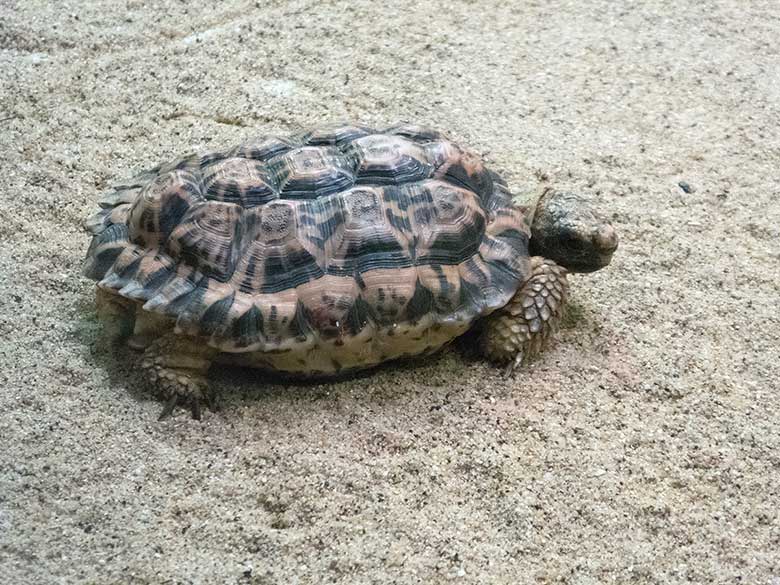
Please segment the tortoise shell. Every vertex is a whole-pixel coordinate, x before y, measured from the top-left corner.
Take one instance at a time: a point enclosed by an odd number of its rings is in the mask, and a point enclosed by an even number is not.
[[[522,209],[513,204],[505,183],[475,156],[434,131],[416,126],[398,126],[381,131],[349,126],[318,129],[288,138],[259,137],[226,151],[188,156],[146,172],[101,199],[101,210],[86,222],[92,237],[84,272],[100,286],[139,303],[146,310],[170,316],[178,332],[203,338],[223,352],[262,354],[261,362],[277,369],[330,371],[363,366],[403,355],[432,351],[466,330],[477,319],[505,305],[529,274],[528,229]],[[319,355],[314,365],[305,355],[313,351]]]

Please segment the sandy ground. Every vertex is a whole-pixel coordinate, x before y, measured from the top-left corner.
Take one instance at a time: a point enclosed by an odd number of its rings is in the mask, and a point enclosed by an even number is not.
[[[0,1],[0,494],[0,582],[5,583],[554,583],[780,583],[780,349],[780,252],[780,6],[775,2],[516,2],[261,2],[189,3],[173,0],[76,2]],[[259,132],[289,132],[334,119],[380,126],[404,119],[438,126],[484,155],[522,194],[544,181],[586,193],[611,216],[623,239],[614,263],[599,274],[573,277],[574,317],[548,352],[514,381],[454,347],[435,359],[337,383],[291,385],[224,367],[214,372],[225,406],[198,423],[182,413],[157,423],[160,406],[145,389],[129,352],[115,350],[102,341],[92,302],[92,284],[78,275],[88,242],[80,223],[110,183],[189,149],[225,146]]]

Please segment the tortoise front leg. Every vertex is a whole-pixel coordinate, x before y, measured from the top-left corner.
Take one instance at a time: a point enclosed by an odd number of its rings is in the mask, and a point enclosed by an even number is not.
[[[189,405],[194,419],[201,420],[201,401],[205,400],[210,404],[214,401],[209,391],[206,375],[213,360],[220,352],[207,344],[205,340],[170,332],[154,340],[144,351],[141,366],[154,388],[167,402],[159,418],[162,419],[170,415],[177,405]]]
[[[531,276],[512,298],[506,306],[490,315],[486,320],[481,337],[482,350],[489,359],[498,363],[507,364],[507,370],[509,374],[524,362],[533,357],[543,349],[552,333],[556,331],[563,313],[568,291],[566,270],[550,260],[537,256],[531,258]]]

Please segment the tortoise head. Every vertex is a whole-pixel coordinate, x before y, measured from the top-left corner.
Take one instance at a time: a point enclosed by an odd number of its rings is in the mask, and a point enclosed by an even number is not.
[[[617,233],[608,220],[599,214],[580,196],[567,192],[560,192],[547,188],[539,199],[530,219],[531,229],[530,251],[532,255],[539,255],[550,259],[572,272],[591,272],[607,266],[618,245]]]

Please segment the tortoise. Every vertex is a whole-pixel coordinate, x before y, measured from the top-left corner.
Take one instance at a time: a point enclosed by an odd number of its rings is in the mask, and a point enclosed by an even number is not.
[[[96,308],[109,333],[142,353],[141,368],[165,403],[161,419],[179,405],[190,407],[194,418],[200,418],[202,400],[212,405],[206,378],[208,367],[216,361],[306,376],[329,376],[367,368],[398,358],[431,354],[474,327],[478,348],[488,358],[512,371],[543,347],[561,318],[568,294],[567,272],[590,272],[606,266],[617,246],[616,230],[578,195],[546,187],[530,205],[516,204],[506,183],[474,154],[431,128],[405,124],[379,131],[355,125],[323,127],[285,137],[260,136],[223,151],[187,155],[144,172],[106,194],[99,203],[101,209],[85,222],[92,236],[83,273],[96,281]]]

